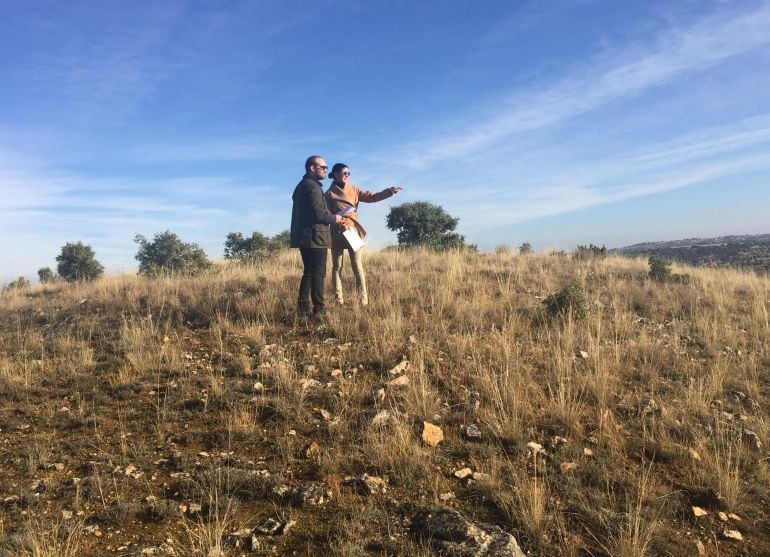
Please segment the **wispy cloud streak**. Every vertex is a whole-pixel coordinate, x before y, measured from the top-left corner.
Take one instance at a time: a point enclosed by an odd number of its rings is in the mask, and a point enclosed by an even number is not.
[[[404,148],[399,158],[411,169],[423,169],[443,160],[460,158],[471,155],[513,134],[552,126],[621,98],[627,97],[693,72],[700,71],[740,54],[754,50],[770,43],[770,5],[764,3],[757,10],[737,15],[716,14],[689,27],[668,29],[646,49],[628,49],[608,59],[599,59],[587,68],[577,70],[557,83],[543,89],[518,92],[485,111],[491,116],[480,120],[476,113],[454,121],[436,134],[411,143]]]

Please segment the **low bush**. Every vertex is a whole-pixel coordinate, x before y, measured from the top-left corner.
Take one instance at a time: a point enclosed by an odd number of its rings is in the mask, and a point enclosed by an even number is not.
[[[588,307],[583,288],[578,282],[573,281],[555,293],[551,294],[542,301],[549,317],[564,316],[571,316],[575,319],[581,320],[587,317],[588,313]]]

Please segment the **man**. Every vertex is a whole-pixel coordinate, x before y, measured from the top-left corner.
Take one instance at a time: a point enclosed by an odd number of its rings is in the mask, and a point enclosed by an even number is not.
[[[293,201],[292,217],[290,233],[290,246],[299,248],[303,263],[303,273],[299,288],[298,310],[301,315],[310,315],[312,302],[312,315],[317,316],[325,313],[324,290],[328,252],[331,245],[330,224],[341,224],[345,219],[330,212],[325,201],[321,182],[326,176],[327,166],[325,160],[319,156],[310,156],[305,163],[305,174],[295,189],[292,197]]]

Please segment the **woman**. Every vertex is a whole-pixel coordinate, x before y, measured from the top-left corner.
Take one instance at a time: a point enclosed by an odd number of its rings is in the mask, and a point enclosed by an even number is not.
[[[363,247],[356,251],[351,248],[342,233],[345,227],[354,229],[363,240],[367,233],[361,224],[357,212],[359,202],[372,203],[386,199],[401,191],[402,187],[392,186],[378,193],[362,190],[349,182],[350,178],[349,166],[338,162],[333,167],[329,175],[333,182],[325,194],[327,205],[330,211],[336,215],[344,214],[346,218],[345,223],[342,228],[336,229],[332,227],[331,233],[332,239],[332,260],[333,264],[332,273],[336,299],[339,304],[344,304],[344,299],[341,278],[344,251],[348,250],[356,281],[356,285],[361,305],[368,306],[368,297],[363,266]]]

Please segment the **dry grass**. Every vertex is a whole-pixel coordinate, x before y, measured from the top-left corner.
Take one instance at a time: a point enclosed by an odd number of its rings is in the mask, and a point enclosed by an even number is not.
[[[199,278],[115,276],[88,285],[57,284],[0,294],[0,385],[3,399],[0,473],[8,485],[0,499],[19,495],[18,503],[5,504],[2,524],[7,537],[28,531],[27,512],[42,504],[51,509],[76,509],[104,521],[130,517],[123,530],[159,547],[171,535],[182,554],[236,554],[222,544],[228,529],[279,514],[286,503],[261,487],[235,505],[232,486],[223,481],[197,495],[216,511],[200,516],[148,519],[143,500],[151,495],[173,507],[194,497],[181,488],[186,473],[195,478],[223,453],[239,475],[268,471],[271,483],[327,485],[336,496],[321,507],[295,509],[302,528],[268,542],[276,551],[311,555],[328,546],[335,555],[414,555],[431,551],[409,538],[407,524],[416,507],[445,504],[513,532],[531,555],[675,555],[689,531],[721,556],[770,552],[770,473],[767,458],[770,363],[770,279],[741,271],[685,268],[693,279],[687,284],[661,284],[646,280],[647,262],[614,257],[580,261],[560,255],[520,256],[501,248],[495,254],[400,252],[374,253],[367,260],[370,306],[338,308],[325,323],[298,321],[293,314],[300,267],[296,253],[286,253],[257,267],[224,266]],[[589,311],[585,320],[545,316],[542,299],[574,280],[583,285]],[[346,487],[345,477],[365,473],[389,478],[388,495],[363,498]],[[743,545],[722,540],[718,510],[742,515]],[[446,439],[437,448],[426,446],[419,436],[423,420],[441,425]],[[407,386],[388,388],[389,370],[407,359]],[[488,476],[468,484],[455,479],[452,472],[467,466]],[[33,496],[26,488],[31,475],[53,486]],[[106,551],[104,539],[89,538],[86,555]],[[483,432],[480,440],[466,439],[463,427],[474,424]],[[692,519],[692,505],[707,506],[708,518]],[[541,444],[546,452],[533,458],[529,442]],[[390,416],[377,426],[371,421],[379,410]],[[135,478],[122,472],[131,464],[143,473]],[[752,446],[746,430],[756,433],[763,447]],[[353,289],[352,277],[344,275],[345,288]]]
[[[82,555],[81,550],[83,531],[83,524],[80,520],[60,521],[52,522],[33,518],[24,522],[22,526],[5,539],[2,547],[4,555],[8,557],[77,557]]]

